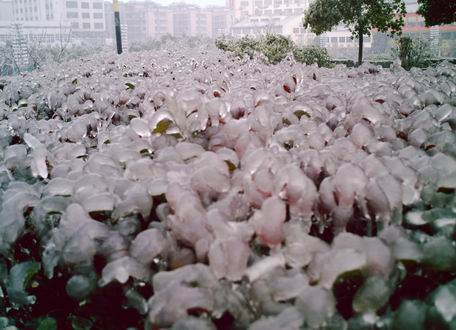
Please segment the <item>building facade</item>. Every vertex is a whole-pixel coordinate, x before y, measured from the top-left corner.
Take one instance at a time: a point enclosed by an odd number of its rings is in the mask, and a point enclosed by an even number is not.
[[[409,36],[415,39],[419,39],[429,44],[434,56],[449,57],[456,57],[456,23],[438,26],[426,27],[425,24],[424,18],[416,13],[418,7],[415,1],[409,1],[407,8],[408,12],[405,18],[405,23],[403,30],[404,35]]]
[[[316,36],[303,27],[303,19],[304,13],[308,8],[311,0],[228,0],[227,4],[233,14],[233,18],[234,22],[231,35],[237,37],[261,35],[267,33],[280,33],[290,38],[297,43],[303,45],[312,43]]]
[[[66,21],[70,24],[72,32],[75,38],[92,42],[104,43],[106,35],[106,20],[103,0],[64,0],[66,1],[59,0],[64,7],[63,12]]]
[[[9,18],[5,16],[6,9],[0,10],[0,39],[5,35],[8,25],[15,24],[20,24],[25,35],[30,40],[39,40],[40,43],[51,44],[55,42],[62,42],[62,38],[66,40],[70,40],[74,43],[86,42],[95,43],[105,43],[106,35],[106,20],[103,0],[14,0],[10,1],[2,0],[0,4],[0,8],[6,8],[9,2],[12,13]]]
[[[178,37],[184,36],[216,38],[216,37],[229,34],[232,20],[231,17],[231,11],[225,7],[211,7],[203,8],[196,5],[181,3],[176,3],[164,6],[148,1],[130,1],[121,3],[120,13],[122,24],[128,25],[128,37],[131,43],[151,39],[157,39],[168,35]],[[108,31],[113,30],[113,24],[111,10],[108,1],[105,7],[106,24],[109,28]],[[112,38],[112,32],[108,32],[109,37]]]

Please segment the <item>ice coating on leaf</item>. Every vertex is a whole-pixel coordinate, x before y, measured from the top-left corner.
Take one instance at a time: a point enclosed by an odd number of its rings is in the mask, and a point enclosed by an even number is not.
[[[286,261],[283,255],[279,253],[274,255],[266,257],[255,263],[246,270],[246,275],[252,283],[253,282],[262,276],[272,271],[278,267],[284,267]]]
[[[130,127],[134,130],[136,134],[141,137],[147,137],[151,136],[151,132],[147,122],[146,121],[139,118],[133,118],[130,123]]]
[[[125,256],[125,257],[115,260],[107,264],[103,269],[102,273],[102,277],[99,282],[99,286],[104,286],[115,280],[121,283],[126,283],[130,277],[143,281],[147,281],[150,276],[150,270],[140,263],[131,257]]]
[[[299,268],[307,266],[313,259],[317,253],[326,253],[330,248],[325,242],[308,234],[306,228],[300,223],[292,223],[290,222],[284,225],[284,230],[286,247],[284,249],[284,254],[288,265],[294,268]]]
[[[250,221],[251,221],[256,233],[263,244],[273,246],[281,243],[283,239],[283,225],[286,219],[286,204],[282,200],[277,197],[271,197],[265,200],[260,210],[256,211]]]
[[[296,300],[296,308],[303,314],[304,318],[308,324],[312,327],[318,327],[322,325],[328,317],[335,313],[335,300],[331,292],[321,287],[316,286],[312,287],[308,286],[304,291],[300,293]]]
[[[291,330],[295,330],[300,329],[304,321],[304,316],[294,307],[289,307],[283,311],[278,315],[274,317],[269,317],[260,319],[252,324],[249,328],[251,330],[271,330],[278,329]]]
[[[11,244],[15,242],[17,238],[21,235],[24,228],[25,222],[24,213],[28,207],[33,208],[39,202],[39,194],[33,187],[26,184],[20,185],[10,185],[9,189],[6,190],[1,206],[0,215],[0,253],[6,254]]]
[[[351,248],[346,249],[337,249],[331,253],[327,253],[316,258],[315,263],[311,265],[311,273],[315,275],[322,287],[327,289],[331,289],[338,276],[350,271],[361,270],[367,267],[367,258],[365,253],[359,252]]]
[[[149,301],[149,320],[154,324],[162,326],[167,326],[186,316],[188,310],[195,309],[201,309],[211,311],[216,307],[216,301],[214,295],[218,288],[218,281],[207,266],[200,264],[195,264],[182,267],[176,270],[169,272],[161,272],[155,275],[153,279],[153,287],[156,293]],[[175,295],[177,289],[181,294]]]
[[[403,267],[448,274],[454,271],[454,191],[456,187],[454,98],[456,91],[454,66],[446,62],[423,70],[384,69],[367,64],[355,69],[339,65],[331,69],[300,65],[291,56],[278,65],[266,65],[262,55],[241,59],[210,49],[190,50],[180,47],[169,51],[140,52],[114,56],[105,54],[1,80],[0,103],[0,246],[5,258],[14,254],[21,239],[36,235],[45,275],[50,278],[68,272],[67,290],[75,297],[82,297],[112,282],[121,287],[126,305],[149,318],[152,327],[172,328],[193,327],[210,327],[233,317],[238,328],[259,327],[279,328],[356,327],[357,323],[379,327],[402,324],[403,310],[425,314],[414,302],[375,315],[389,294],[384,282],[396,287]],[[358,316],[345,322],[336,308],[336,281],[353,273],[362,275],[369,288],[358,288],[354,309]],[[429,297],[429,303],[442,322],[455,322],[448,292]],[[140,287],[149,283],[154,272],[153,289],[148,305]],[[99,275],[100,258],[107,261]]]
[[[130,255],[135,258],[139,261],[145,264],[152,262],[155,257],[164,251],[167,247],[167,241],[161,232],[157,229],[150,229],[143,231],[139,234],[136,237],[131,243],[130,250]]]

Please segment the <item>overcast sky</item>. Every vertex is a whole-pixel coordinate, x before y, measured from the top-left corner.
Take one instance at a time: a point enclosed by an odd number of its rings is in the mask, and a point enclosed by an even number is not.
[[[154,2],[159,3],[163,5],[167,5],[172,3],[175,2],[182,2],[194,4],[201,6],[216,5],[222,6],[226,4],[226,0],[151,0]],[[120,0],[123,1],[129,1],[127,0]]]

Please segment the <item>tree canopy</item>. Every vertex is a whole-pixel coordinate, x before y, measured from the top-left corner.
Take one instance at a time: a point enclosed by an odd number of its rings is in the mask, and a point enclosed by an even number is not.
[[[449,24],[456,21],[456,0],[418,0],[419,8],[417,13],[421,15],[425,18],[425,22],[426,26],[429,26],[445,24]]]
[[[400,0],[317,0],[310,5],[305,15],[304,24],[306,28],[310,26],[311,31],[319,35],[330,30],[341,23],[348,27],[354,38],[358,38],[359,42],[359,51],[358,62],[362,63],[363,35],[370,35],[370,31],[373,29],[391,34],[400,33],[402,27],[404,23],[403,18],[406,12],[404,3]]]

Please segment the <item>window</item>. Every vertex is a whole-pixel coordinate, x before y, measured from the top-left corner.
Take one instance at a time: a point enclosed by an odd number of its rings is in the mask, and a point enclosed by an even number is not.
[[[78,18],[78,12],[67,12],[67,18]]]
[[[103,3],[99,2],[94,2],[93,5],[93,9],[103,9]]]
[[[95,23],[94,26],[95,29],[104,29],[104,24],[102,23]]]
[[[93,16],[95,19],[102,19],[103,17],[103,13],[94,13]]]
[[[86,19],[90,19],[90,13],[85,12],[83,13],[82,14],[82,18]]]
[[[66,3],[66,7],[69,8],[78,8],[77,3],[77,1],[67,1]]]
[[[90,29],[91,26],[90,23],[83,23],[83,29]]]
[[[79,23],[77,22],[72,22],[71,24],[71,28],[79,29]]]
[[[331,43],[337,43],[338,38],[336,37],[331,37]]]
[[[88,9],[89,7],[89,3],[87,2],[81,2],[81,8]]]
[[[345,37],[339,37],[339,42],[341,43],[345,43]]]

